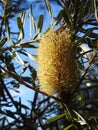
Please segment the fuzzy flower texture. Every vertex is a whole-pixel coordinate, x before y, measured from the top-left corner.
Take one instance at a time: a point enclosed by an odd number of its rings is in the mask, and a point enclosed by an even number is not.
[[[70,31],[57,32],[54,30],[50,30],[44,34],[43,35],[41,38],[39,47],[38,52],[38,56],[39,72],[38,76],[41,88],[43,88],[41,89],[51,95],[57,93],[58,95],[63,91],[65,92],[72,91],[76,88],[77,82],[77,70],[76,59],[74,51],[74,48],[70,38],[71,36],[69,32]]]

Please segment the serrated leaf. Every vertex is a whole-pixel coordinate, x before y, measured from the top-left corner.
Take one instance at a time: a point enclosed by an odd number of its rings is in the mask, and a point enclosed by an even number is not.
[[[58,115],[47,120],[48,123],[50,123],[58,120],[64,117],[65,115],[65,113]]]
[[[42,29],[43,23],[43,19],[44,19],[43,15],[40,15],[38,21],[38,33],[40,33]]]

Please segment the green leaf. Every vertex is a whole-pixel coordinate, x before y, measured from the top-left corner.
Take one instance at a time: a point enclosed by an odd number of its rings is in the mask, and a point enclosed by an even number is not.
[[[23,27],[22,22],[20,17],[17,17],[17,22],[19,30],[20,29]]]
[[[30,83],[28,84],[32,83],[32,78],[30,77],[25,76],[27,77],[21,77],[23,81]]]
[[[98,21],[98,13],[97,6],[97,2],[98,1],[94,0],[94,12],[97,23]]]
[[[30,53],[26,52],[24,53],[27,54],[28,57],[33,61],[37,62],[37,56],[31,55]]]
[[[16,53],[14,51],[12,54],[12,59],[16,57]]]
[[[32,13],[32,4],[30,4],[30,11],[29,15],[30,21],[30,36],[32,39],[32,26],[33,24],[34,32],[34,37],[36,34],[37,26],[36,25],[33,14]]]
[[[8,19],[9,18],[5,17],[4,20],[6,31],[8,35],[8,42],[10,39],[10,31]]]
[[[55,25],[59,24],[63,17],[62,12],[63,14],[63,10],[61,10],[57,16],[55,21]]]
[[[30,44],[23,44],[22,47],[27,48],[39,48],[35,46]]]
[[[65,113],[58,115],[47,120],[48,123],[50,123],[58,120],[64,117],[65,115],[66,117]]]
[[[22,20],[23,25],[24,25],[26,13],[26,11],[22,11],[21,22]]]
[[[78,122],[82,125],[88,125],[89,126],[85,119],[77,112],[74,110],[73,110],[75,114],[76,114],[78,119],[77,118],[77,122]]]
[[[25,72],[27,69],[29,65],[29,62],[24,62],[25,64],[20,74],[21,76],[24,72],[25,74]]]
[[[77,126],[73,124],[70,125],[63,129],[66,130],[70,130],[72,129],[69,129],[73,127],[77,129]]]
[[[66,11],[67,10],[64,11],[63,9],[62,14],[65,21],[68,25],[71,25],[71,17],[68,10]],[[69,14],[69,15],[68,16],[68,14]]]
[[[20,33],[19,34],[18,40],[22,40],[24,38],[24,34],[23,23],[20,17],[17,17],[17,22]]]
[[[46,6],[51,18],[52,21],[53,18],[53,13],[50,5],[49,0],[45,0],[45,2]]]
[[[24,67],[25,63],[24,62],[17,52],[15,50],[15,55],[16,55],[18,60],[17,60],[19,64],[23,65]]]
[[[40,33],[42,29],[43,23],[43,19],[44,19],[43,15],[40,15],[38,21],[38,33]]]
[[[6,43],[7,39],[6,37],[0,40],[0,48],[2,48],[5,43]]]
[[[36,80],[37,74],[36,70],[30,66],[29,65],[30,72],[31,70],[31,75],[34,81]]]
[[[16,83],[12,86],[15,88],[19,88],[20,86],[20,84],[18,83]]]

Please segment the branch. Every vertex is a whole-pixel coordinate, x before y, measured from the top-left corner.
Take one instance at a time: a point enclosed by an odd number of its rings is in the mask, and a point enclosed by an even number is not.
[[[22,114],[21,112],[20,114],[20,111],[16,103],[8,90],[3,81],[3,79],[2,82],[1,81],[3,88],[12,102],[17,111],[20,115],[24,122],[25,122],[24,117]],[[16,120],[20,122],[22,121],[17,118],[16,119]],[[1,76],[1,80],[2,79],[2,75],[0,75]],[[6,99],[5,101],[7,101]],[[6,112],[5,114],[7,114]],[[1,69],[0,68],[0,70],[1,70]],[[0,85],[0,87],[1,87],[1,86]],[[3,114],[4,114],[4,113],[3,112]],[[8,114],[8,116],[9,116],[9,115]]]
[[[5,51],[9,50],[13,48],[17,48],[18,46],[18,48],[23,47],[31,43],[35,42],[39,42],[39,39],[35,39],[33,40],[21,43],[15,44],[17,45],[13,45],[11,46],[6,48],[2,48],[2,50],[0,50],[2,53]]]
[[[82,76],[80,80],[78,85],[80,85],[84,79],[84,78],[92,64],[92,63],[96,56],[96,52],[94,52],[90,60],[89,61],[89,62],[86,68],[82,74]]]
[[[39,90],[39,88],[34,87],[23,81],[24,80],[20,77],[19,79],[19,76],[18,76],[13,73],[8,71],[4,68],[1,66],[0,67],[3,72],[5,72],[6,75],[11,77],[18,81],[19,83],[27,87],[28,88],[33,90],[37,92],[47,96],[61,102],[63,102],[63,100],[59,98],[52,95],[50,95],[43,91]]]

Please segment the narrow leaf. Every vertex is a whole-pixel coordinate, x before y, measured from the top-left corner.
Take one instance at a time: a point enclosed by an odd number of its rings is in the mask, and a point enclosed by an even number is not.
[[[32,25],[34,29],[34,35],[36,35],[36,29],[37,31],[36,27],[37,29],[36,25],[32,12],[32,4],[30,4],[30,11],[29,15],[30,21],[30,36],[32,39]]]
[[[17,83],[12,86],[15,88],[19,88],[21,86],[19,85],[21,84]]]
[[[72,124],[70,125],[65,128],[64,129],[64,130],[68,130],[73,127],[76,128],[78,128],[74,125]]]
[[[10,39],[10,31],[8,19],[5,17],[4,20],[6,31],[8,35],[8,42]]]
[[[43,19],[44,19],[43,15],[40,15],[38,21],[38,33],[40,33],[42,29],[43,23]]]
[[[48,123],[50,123],[58,120],[64,117],[65,115],[65,113],[58,115],[47,120]]]
[[[63,10],[61,10],[57,16],[55,21],[55,25],[59,24],[63,17],[62,12],[63,14]]]
[[[31,53],[25,52],[30,59],[36,62],[37,62],[37,57],[33,55],[29,54]]]
[[[0,48],[2,48],[5,43],[6,43],[7,39],[6,37],[0,40]]]
[[[51,17],[51,19],[53,19],[53,15],[51,7],[49,3],[49,0],[45,0],[45,3],[48,11]]]
[[[22,11],[21,22],[22,20],[23,25],[24,25],[26,13],[26,11]]]
[[[22,40],[24,37],[24,32],[23,25],[22,21],[20,17],[17,17],[17,22],[19,30],[20,31],[18,40]]]
[[[17,52],[15,50],[15,55],[17,56],[18,60],[19,63],[24,66],[26,64],[24,62]]]

